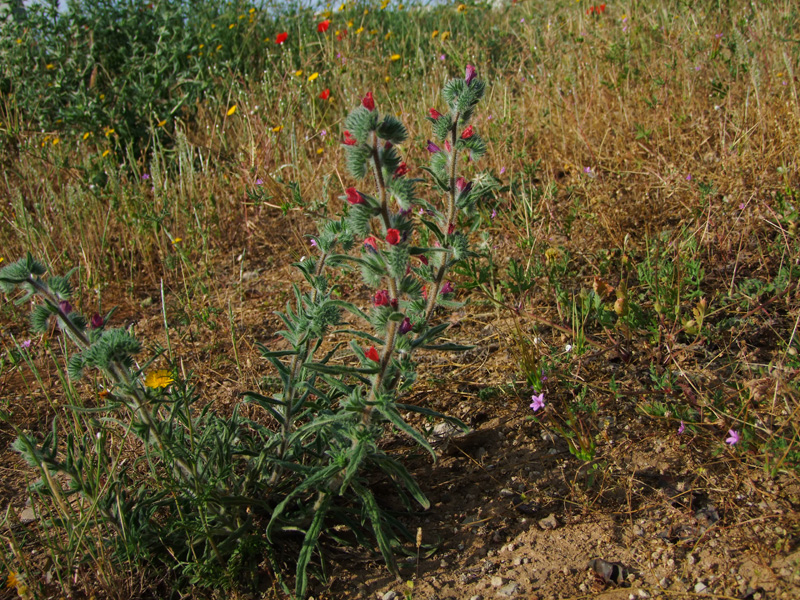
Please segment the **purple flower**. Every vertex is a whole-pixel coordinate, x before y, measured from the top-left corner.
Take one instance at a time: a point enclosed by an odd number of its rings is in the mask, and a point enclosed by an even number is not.
[[[23,340],[20,344],[21,347],[26,349],[30,347],[32,342],[31,341],[30,339],[25,339],[27,340]]]
[[[431,153],[436,153],[441,151],[441,150],[436,144],[429,140],[427,142],[427,150]]]
[[[312,239],[311,237],[310,242],[311,247],[317,247],[317,242],[313,237]]]
[[[729,437],[724,441],[728,444],[732,446],[737,444],[740,440],[740,434],[735,430],[732,429],[728,431]]]
[[[500,175],[504,174],[506,170],[506,168],[505,167],[501,167],[501,168],[499,172]]]
[[[409,317],[405,317],[401,323],[399,327],[399,334],[404,335],[411,331],[413,327]]]
[[[439,57],[441,61],[443,61],[447,58],[446,57],[443,53],[442,55],[439,56],[441,57]]]
[[[497,215],[497,213],[496,209],[493,209],[490,217],[493,221],[496,217]]]
[[[684,433],[685,429],[685,425],[683,421],[681,419],[680,425],[678,429],[678,434],[680,435]]]
[[[102,316],[95,312],[91,319],[90,324],[92,329],[98,329],[104,327],[104,320]]]
[[[465,82],[469,85],[475,78],[477,74],[476,70],[474,66],[470,64],[468,64],[465,71]]]
[[[146,173],[145,173],[141,175],[142,182],[150,179],[150,175]]]
[[[255,185],[263,185],[263,180],[260,178],[258,178],[255,183],[257,184]]]
[[[454,288],[450,281],[446,281],[442,286],[440,292],[441,295],[451,294],[454,290]]]
[[[456,181],[456,189],[462,194],[469,193],[472,188],[472,182],[467,182],[464,177],[459,177]]]
[[[59,307],[61,311],[65,314],[69,314],[73,309],[72,305],[66,300],[63,300],[59,302]]]
[[[536,394],[532,395],[532,402],[529,407],[535,412],[545,407],[544,396],[543,392],[537,395]]]

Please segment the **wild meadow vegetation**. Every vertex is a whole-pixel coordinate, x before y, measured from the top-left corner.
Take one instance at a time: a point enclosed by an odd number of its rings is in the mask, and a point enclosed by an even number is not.
[[[349,2],[318,8],[213,0],[77,1],[63,13],[46,4],[5,16],[0,35],[0,158],[2,169],[0,236],[0,432],[3,480],[0,563],[10,592],[22,598],[77,597],[346,597],[329,576],[376,558],[393,576],[423,584],[419,563],[446,543],[427,534],[415,518],[438,513],[427,496],[439,486],[426,470],[440,456],[439,437],[481,428],[477,413],[522,415],[524,431],[564,449],[574,478],[561,500],[586,512],[614,496],[630,435],[673,444],[699,463],[698,478],[730,473],[737,482],[762,477],[773,496],[798,509],[800,325],[800,246],[797,235],[800,151],[800,9],[795,2],[658,1],[595,4],[581,0],[448,3]],[[538,502],[532,478],[520,484],[519,500]],[[732,528],[733,505],[721,521]]]

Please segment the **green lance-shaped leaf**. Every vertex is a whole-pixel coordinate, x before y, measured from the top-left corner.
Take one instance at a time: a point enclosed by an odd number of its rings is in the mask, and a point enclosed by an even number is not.
[[[467,237],[460,233],[456,233],[450,236],[450,242],[453,253],[453,257],[456,261],[460,261],[468,255],[469,249],[469,243]]]
[[[82,354],[86,367],[96,367],[104,370],[108,370],[112,361],[131,367],[133,362],[132,356],[141,350],[141,343],[123,329],[117,328],[104,331],[102,336]]]
[[[348,228],[353,234],[364,237],[370,234],[371,231],[370,226],[373,215],[373,211],[370,207],[363,205],[354,205],[349,208],[347,216],[347,224]]]
[[[463,150],[468,150],[471,160],[477,160],[485,154],[486,150],[486,145],[483,139],[478,135],[476,134],[465,140],[458,140],[459,147]]]
[[[449,138],[450,133],[453,127],[453,118],[449,113],[441,116],[433,122],[433,135],[437,140],[442,141]]]
[[[34,333],[45,333],[48,329],[48,319],[56,312],[53,306],[48,303],[46,304],[42,304],[36,305],[31,314],[31,328]]]
[[[395,199],[401,209],[406,210],[411,208],[415,199],[415,180],[403,177],[389,179],[387,188],[391,197]]]
[[[442,96],[451,111],[456,112],[456,101],[463,93],[467,87],[466,80],[459,78],[454,78],[446,83],[442,90]]]
[[[296,573],[295,597],[305,599],[308,581],[307,568],[317,543],[328,511],[331,503],[329,494],[325,494],[322,500],[316,508],[314,516],[310,525],[305,535],[297,561]]]
[[[391,247],[386,254],[388,271],[390,276],[396,278],[404,277],[409,259],[409,253],[407,244],[399,244]]]
[[[387,456],[383,456],[376,460],[381,468],[394,479],[401,481],[404,486],[424,510],[430,509],[430,502],[424,494],[414,479],[401,463]]]
[[[391,146],[387,147],[383,146],[379,148],[379,156],[380,164],[383,166],[385,178],[391,178],[393,174],[400,165],[402,159],[395,146]]]
[[[430,453],[435,461],[437,457],[435,452],[422,434],[417,430],[404,421],[403,417],[397,411],[393,402],[385,396],[378,397],[378,402],[375,407],[376,411],[394,425],[396,428],[410,437]]]
[[[83,371],[85,364],[83,359],[80,354],[75,354],[70,357],[67,366],[67,370],[68,374],[71,379],[76,381],[82,377]]]
[[[26,257],[8,265],[0,270],[0,291],[7,293],[12,292],[17,286],[22,284],[30,278],[35,278],[42,275],[46,272],[45,266],[34,258],[31,253],[27,253]],[[27,286],[25,289],[30,290]]]
[[[449,172],[450,154],[444,150],[431,155],[430,161],[431,169],[437,179],[443,182],[449,181],[450,174]]]
[[[346,146],[346,161],[347,169],[354,178],[359,179],[363,179],[369,171],[369,160],[371,155],[371,151],[369,147],[365,145],[357,146]]]
[[[377,133],[380,138],[390,142],[393,144],[401,144],[407,139],[408,135],[406,128],[398,119],[391,115],[385,115],[377,129]]]
[[[342,468],[334,464],[319,469],[305,477],[275,508],[266,529],[266,536],[272,542],[272,532],[276,524],[288,506],[296,497],[305,492],[321,486],[337,474]]]
[[[350,113],[345,121],[345,129],[349,131],[359,144],[364,144],[368,143],[370,134],[377,129],[379,116],[377,111],[371,111],[360,105]]]
[[[391,543],[384,530],[381,515],[380,509],[372,493],[365,487],[354,481],[352,484],[352,488],[361,499],[363,503],[366,513],[371,522],[378,546],[389,570],[393,575],[398,576],[399,573],[392,550]]]

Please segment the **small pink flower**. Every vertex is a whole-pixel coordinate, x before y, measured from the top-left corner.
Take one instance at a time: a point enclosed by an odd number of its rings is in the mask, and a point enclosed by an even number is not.
[[[532,397],[532,402],[529,407],[535,412],[545,407],[544,396],[543,392],[537,395],[535,393]]]
[[[740,440],[740,433],[732,429],[728,431],[729,437],[724,441],[728,444],[732,446],[737,444]]]
[[[685,425],[683,421],[681,419],[680,425],[677,432],[678,432],[679,435],[683,434],[685,430]]]
[[[313,238],[311,238],[310,241],[310,246],[313,247],[317,247],[317,241]]]

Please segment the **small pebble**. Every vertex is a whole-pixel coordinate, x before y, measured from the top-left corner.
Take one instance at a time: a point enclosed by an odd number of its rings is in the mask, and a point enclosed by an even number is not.
[[[517,595],[519,588],[519,583],[511,581],[507,584],[498,590],[497,594],[498,596],[509,597]]]
[[[504,579],[502,577],[498,576],[493,576],[491,579],[491,586],[497,588],[501,587],[504,583]]]
[[[694,588],[694,592],[698,594],[701,594],[706,592],[708,588],[707,587],[705,583],[701,581],[699,581],[695,584]]]
[[[542,529],[546,530],[550,530],[554,529],[558,527],[558,521],[553,513],[547,517],[539,520],[538,524]]]

